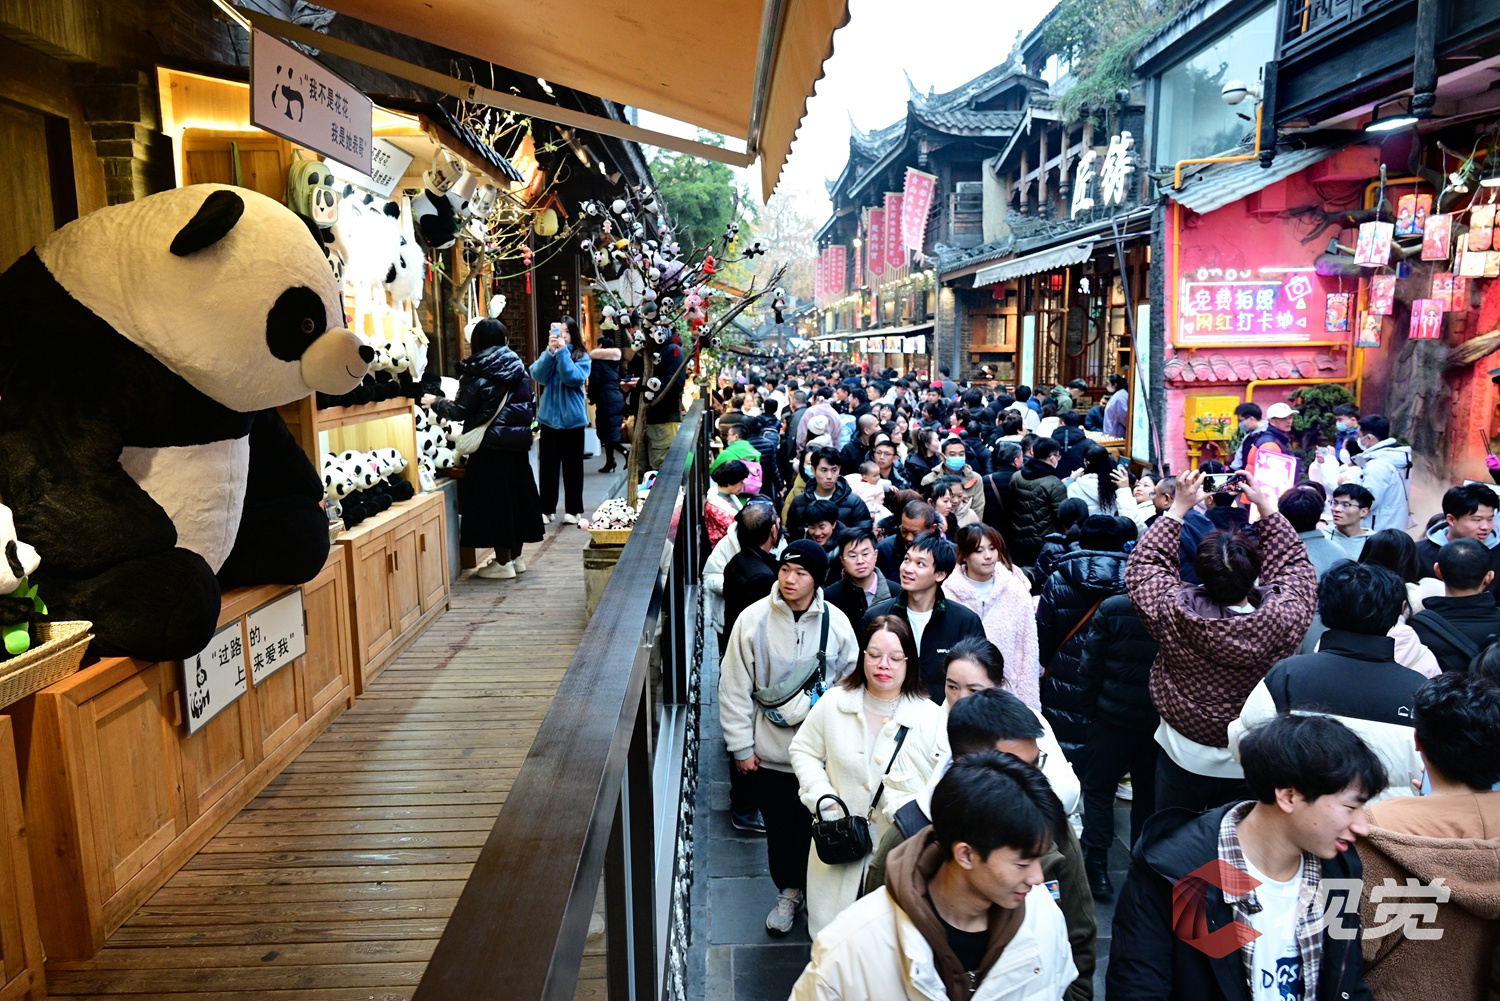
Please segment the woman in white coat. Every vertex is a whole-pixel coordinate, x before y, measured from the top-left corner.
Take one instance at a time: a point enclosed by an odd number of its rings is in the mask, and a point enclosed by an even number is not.
[[[910,770],[930,778],[934,748],[928,746],[940,729],[941,709],[929,700],[918,669],[919,655],[907,622],[894,616],[878,616],[869,624],[855,670],[814,705],[789,748],[791,763],[798,780],[800,800],[815,817],[838,819],[844,813],[833,800],[818,801],[829,794],[840,798],[852,816],[866,817],[870,821],[872,845],[879,842],[892,820],[882,789],[885,774],[898,756]],[[830,866],[819,860],[815,844],[808,857],[807,894],[809,933],[814,936],[858,896],[868,860]]]
[[[1128,518],[1141,525],[1156,511],[1152,505],[1142,505],[1137,502],[1130,488],[1128,473],[1116,465],[1113,455],[1103,446],[1089,445],[1084,452],[1084,465],[1079,473],[1067,483],[1067,497],[1080,499],[1087,505],[1089,515],[1104,514]]]

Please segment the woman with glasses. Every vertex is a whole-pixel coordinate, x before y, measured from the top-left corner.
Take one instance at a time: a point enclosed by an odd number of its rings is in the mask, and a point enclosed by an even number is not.
[[[864,817],[870,822],[871,844],[877,844],[890,824],[891,810],[882,787],[887,771],[901,763],[924,784],[931,773],[932,743],[941,728],[942,710],[929,699],[918,669],[918,653],[909,627],[903,619],[888,615],[875,617],[865,631],[863,647],[854,671],[814,705],[789,748],[791,763],[799,781],[801,802],[819,819],[833,820],[844,816],[844,810],[826,796],[838,796],[851,816]],[[809,855],[807,885],[809,933],[814,936],[858,896],[868,860],[830,866],[820,861],[815,846]]]

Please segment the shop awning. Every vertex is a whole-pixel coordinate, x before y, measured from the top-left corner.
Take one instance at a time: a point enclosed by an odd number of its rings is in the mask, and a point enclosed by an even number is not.
[[[879,338],[899,336],[914,336],[920,333],[930,332],[934,326],[933,320],[910,325],[840,331],[816,336],[812,340],[819,341],[842,339],[850,339]]]
[[[1277,153],[1270,167],[1264,169],[1258,160],[1204,166],[1201,172],[1185,179],[1182,189],[1163,188],[1164,194],[1190,210],[1201,215],[1216,210],[1262,190],[1326,159],[1343,149],[1347,142],[1330,146],[1323,146]]]
[[[1048,249],[1010,260],[976,272],[973,287],[978,288],[1015,278],[1044,272],[1082,262],[1091,256],[1095,245],[1091,240]]]
[[[487,0],[426,0],[422,3],[392,3],[388,0],[319,0],[336,11],[522,73],[624,105],[662,114],[746,142],[745,154],[690,142],[623,123],[569,111],[447,78],[477,100],[578,128],[747,166],[760,158],[763,196],[770,198],[825,61],[831,55],[833,33],[848,20],[848,0],[767,0],[722,4],[706,10],[688,9],[670,0],[641,0],[626,4],[602,4],[594,0],[552,0],[543,6]],[[240,11],[258,28],[432,87],[431,78],[395,68],[421,69],[393,58],[241,7]],[[691,42],[673,41],[685,31]]]

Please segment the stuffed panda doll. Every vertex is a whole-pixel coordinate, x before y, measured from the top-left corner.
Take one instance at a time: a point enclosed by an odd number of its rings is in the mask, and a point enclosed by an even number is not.
[[[47,557],[35,577],[56,619],[91,619],[98,652],[159,660],[189,659],[208,645],[221,610],[220,586],[305,583],[322,569],[329,546],[321,477],[273,409],[319,391],[342,395],[359,383],[373,354],[368,345],[345,327],[338,289],[321,249],[301,220],[282,204],[250,190],[204,183],[92,212],[53,233],[0,276],[0,494],[13,509],[18,533]]]

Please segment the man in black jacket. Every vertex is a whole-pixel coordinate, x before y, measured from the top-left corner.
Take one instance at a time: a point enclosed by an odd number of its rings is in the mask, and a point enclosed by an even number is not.
[[[1478,540],[1467,538],[1449,542],[1439,550],[1435,564],[1436,575],[1444,582],[1445,596],[1426,599],[1423,610],[1412,617],[1409,623],[1423,644],[1433,653],[1444,672],[1467,671],[1473,658],[1500,633],[1500,610],[1489,592],[1496,575],[1492,568],[1490,551]]]
[[[851,623],[861,622],[868,607],[893,597],[894,588],[889,580],[879,571],[874,536],[870,530],[862,528],[846,528],[838,532],[836,558],[842,566],[842,576],[825,587],[825,600],[843,611]]]
[[[1013,536],[1006,541],[1012,543],[1011,560],[1025,567],[1035,563],[1045,536],[1059,528],[1057,513],[1063,501],[1067,499],[1066,489],[1057,474],[1057,467],[1061,454],[1061,445],[1053,438],[1038,438],[1034,444],[1032,457],[1026,460],[1010,481],[1010,522]]]
[[[921,676],[932,700],[940,705],[945,702],[945,673],[947,652],[953,644],[966,637],[985,637],[983,622],[973,611],[955,602],[946,601],[941,590],[941,582],[955,569],[957,557],[955,546],[933,531],[918,536],[910,545],[900,567],[901,596],[872,605],[864,616],[863,625],[867,627],[877,616],[889,614],[902,618],[910,626],[918,648]]]
[[[853,492],[848,482],[842,479],[839,452],[830,447],[823,447],[815,453],[813,462],[814,480],[803,492],[792,499],[787,514],[785,530],[789,541],[803,537],[806,524],[806,507],[815,499],[831,500],[838,509],[840,526],[873,528],[872,517],[864,502]]]
[[[1135,844],[1154,809],[1157,745],[1154,735],[1160,721],[1149,692],[1150,671],[1159,647],[1142,623],[1128,595],[1118,594],[1102,601],[1089,624],[1078,669],[1080,708],[1089,723],[1084,755],[1085,766],[1081,781],[1084,813],[1082,838],[1086,869],[1091,890],[1097,899],[1108,900],[1114,892],[1108,872],[1108,852],[1115,835],[1114,806],[1118,782],[1128,773],[1133,784],[1129,844]]]
[[[1082,430],[1083,414],[1076,410],[1060,413],[1059,418],[1060,424],[1050,435],[1063,448],[1057,468],[1057,475],[1061,478],[1065,478],[1075,470],[1082,469],[1085,464],[1084,452],[1092,442]]]
[[[859,467],[870,458],[874,438],[879,431],[879,420],[872,414],[867,413],[857,418],[855,436],[839,450],[841,474],[845,476],[859,472]]]
[[[935,530],[939,523],[939,517],[935,509],[928,503],[916,499],[907,502],[900,514],[899,532],[881,540],[877,547],[877,562],[880,572],[893,584],[899,584],[901,564],[912,541],[924,533]]]
[[[774,505],[762,503],[748,504],[736,517],[736,531],[741,550],[726,564],[724,572],[724,602],[722,639],[727,640],[739,615],[750,605],[769,594],[776,581],[777,567],[771,553],[779,540],[780,526]]]
[[[1131,868],[1115,912],[1106,997],[1139,1001],[1237,1001],[1278,996],[1306,1001],[1341,1001],[1371,998],[1362,975],[1360,904],[1362,867],[1353,843],[1368,831],[1364,803],[1388,783],[1381,760],[1346,726],[1329,717],[1288,715],[1275,718],[1250,733],[1241,744],[1241,759],[1254,799],[1198,814],[1174,807],[1154,815],[1134,849]]]

